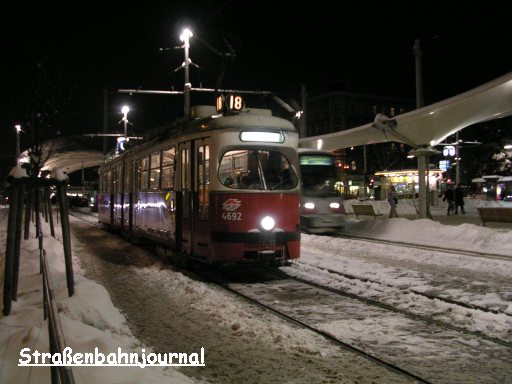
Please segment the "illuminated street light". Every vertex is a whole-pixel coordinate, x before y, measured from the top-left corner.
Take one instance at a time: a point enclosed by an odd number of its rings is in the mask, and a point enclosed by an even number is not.
[[[451,145],[447,146],[446,145],[443,149],[443,155],[446,156],[454,156],[456,153],[455,147]]]
[[[16,138],[16,165],[19,166],[20,148],[20,139],[21,125],[17,124],[18,125],[15,125],[17,135]]]
[[[191,84],[189,81],[189,66],[190,62],[189,55],[189,48],[190,46],[189,41],[193,34],[189,28],[185,28],[180,36],[180,40],[184,43],[184,61],[183,65],[184,69],[184,115],[188,116],[190,112],[190,96]]]
[[[127,137],[127,126],[128,122],[127,115],[130,110],[130,108],[126,105],[122,107],[122,110],[123,116],[122,120],[124,124],[124,134],[125,140]]]
[[[123,137],[119,137],[117,138],[117,142],[116,155],[120,153],[124,152],[125,148],[124,146],[125,144],[129,139],[128,140],[127,130],[127,126],[129,123],[127,116],[127,115],[130,110],[129,106],[124,105],[121,110],[123,114],[123,116],[120,122],[123,122],[124,126],[124,135]]]

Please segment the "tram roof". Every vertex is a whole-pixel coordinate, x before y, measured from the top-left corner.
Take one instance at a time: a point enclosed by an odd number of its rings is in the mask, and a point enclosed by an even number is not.
[[[390,118],[386,116],[378,114],[374,122],[355,128],[329,134],[311,137],[301,138],[298,142],[304,147],[317,148],[330,151],[355,146],[393,141],[407,144],[415,148],[436,145],[452,134],[468,126],[481,122],[504,117],[512,115],[512,72],[471,90],[453,97],[419,109]]]
[[[174,129],[182,128],[186,130],[199,131],[206,129],[218,129],[243,126],[265,128],[274,128],[286,131],[294,131],[295,127],[289,121],[272,115],[271,111],[267,109],[247,108],[235,114],[227,115],[218,115],[214,106],[201,105],[192,107],[190,119],[179,119],[168,125],[151,130],[142,134],[145,138],[141,144],[150,142],[163,134],[167,135]],[[43,157],[50,155],[42,168],[43,171],[50,171],[56,169],[61,169],[67,173],[71,173],[84,168],[99,166],[105,162],[105,155],[100,151],[88,148],[84,143],[84,137],[70,136],[56,141],[48,141],[43,144]],[[27,151],[21,154],[21,162],[29,162]]]

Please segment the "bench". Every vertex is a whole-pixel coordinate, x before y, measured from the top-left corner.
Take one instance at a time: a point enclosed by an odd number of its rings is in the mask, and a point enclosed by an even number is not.
[[[482,224],[480,225],[485,226],[485,222],[493,222],[512,223],[512,208],[502,207],[479,207],[477,208]]]
[[[339,211],[340,213],[346,215],[344,216],[348,216],[350,213],[346,211],[344,204],[340,204]]]
[[[359,204],[361,205],[355,204],[357,205],[352,205],[353,210],[356,217],[356,218],[360,218],[358,217],[359,215],[366,216],[373,216],[374,220],[377,215],[374,210],[372,205],[366,204]]]

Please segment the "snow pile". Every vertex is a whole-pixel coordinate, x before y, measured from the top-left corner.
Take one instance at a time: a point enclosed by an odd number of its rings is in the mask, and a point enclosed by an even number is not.
[[[226,291],[214,285],[195,281],[178,272],[169,273],[169,269],[162,269],[158,266],[140,269],[134,268],[133,272],[142,276],[145,281],[151,281],[159,286],[171,295],[178,297],[182,296],[192,303],[191,307],[210,316],[223,326],[230,329],[240,336],[249,340],[256,339],[265,343],[277,350],[310,354],[327,354],[324,343],[321,343],[324,350],[320,351],[319,337],[307,330],[297,328],[271,314],[264,314],[252,305],[246,303],[235,297],[230,299],[226,297]]]
[[[120,346],[123,352],[140,352],[144,347],[137,339],[133,337],[124,317],[113,305],[105,288],[83,277],[75,263],[75,295],[68,298],[62,245],[50,236],[44,238],[44,245],[53,279],[54,289],[66,344],[75,352],[92,353],[96,347],[104,354],[116,352]],[[17,302],[13,302],[11,314],[0,319],[0,383],[51,383],[49,367],[17,367],[21,348],[30,348],[30,351],[49,352],[49,346],[47,322],[43,320],[42,291],[42,277],[39,273],[39,259],[38,240],[22,241],[20,276]],[[195,383],[172,367],[124,367],[120,369],[116,367],[72,367],[76,383]],[[149,348],[145,348],[146,353],[150,352]],[[4,238],[1,245],[5,247]]]

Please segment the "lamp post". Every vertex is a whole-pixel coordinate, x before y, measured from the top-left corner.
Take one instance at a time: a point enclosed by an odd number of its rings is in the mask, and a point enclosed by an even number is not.
[[[17,124],[18,125],[15,125],[17,135],[16,136],[16,166],[19,166],[20,162],[19,160],[20,154],[20,139],[21,125]]]
[[[118,137],[117,139],[116,156],[125,150],[124,146],[125,144],[129,139],[128,140],[127,130],[127,126],[129,123],[127,116],[128,113],[130,109],[129,107],[125,105],[122,109],[123,116],[120,122],[123,122],[124,126],[124,136],[122,137]]]
[[[184,69],[184,115],[188,116],[190,112],[190,96],[191,84],[189,80],[189,65],[190,61],[189,56],[189,48],[190,46],[189,41],[193,34],[189,28],[185,28],[180,36],[180,40],[184,43],[184,61],[183,65]]]

